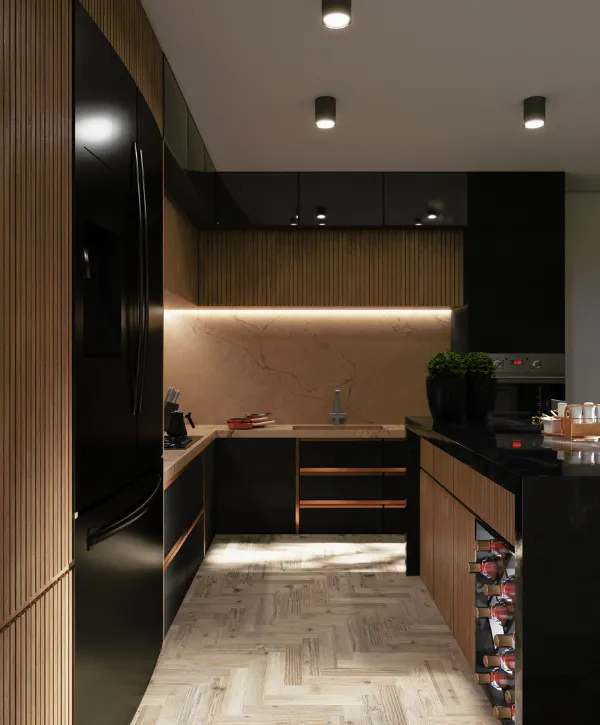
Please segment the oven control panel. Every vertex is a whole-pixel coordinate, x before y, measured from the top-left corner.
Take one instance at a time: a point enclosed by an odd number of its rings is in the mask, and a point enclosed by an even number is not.
[[[527,377],[535,379],[540,378],[556,379],[558,383],[565,378],[565,354],[551,353],[541,353],[537,354],[527,353],[488,353],[493,361],[497,379],[506,379]]]

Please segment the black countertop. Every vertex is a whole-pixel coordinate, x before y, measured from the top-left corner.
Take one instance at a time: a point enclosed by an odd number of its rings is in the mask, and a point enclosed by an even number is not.
[[[490,425],[434,426],[431,417],[406,417],[406,429],[428,440],[497,483],[516,493],[524,479],[586,477],[600,477],[600,442],[566,440],[559,437],[546,437],[541,434],[539,427],[528,425],[523,421],[502,418],[494,419]]]

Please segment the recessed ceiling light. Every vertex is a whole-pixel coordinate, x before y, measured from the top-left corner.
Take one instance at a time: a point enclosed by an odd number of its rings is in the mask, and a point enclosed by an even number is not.
[[[523,100],[523,120],[525,128],[530,129],[539,129],[545,125],[546,111],[546,98],[542,96],[533,96]]]
[[[329,96],[322,96],[315,99],[315,120],[316,126],[320,129],[330,129],[334,127],[336,123],[336,98]]]
[[[335,30],[345,28],[349,26],[351,22],[351,0],[322,0],[322,14],[323,24],[329,29]]]

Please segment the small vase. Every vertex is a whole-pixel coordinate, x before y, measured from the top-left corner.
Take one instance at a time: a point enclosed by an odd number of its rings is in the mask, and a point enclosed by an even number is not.
[[[466,405],[466,417],[471,422],[485,423],[490,421],[495,406],[497,389],[495,378],[467,376]]]
[[[465,376],[438,376],[436,377],[427,377],[426,382],[427,396],[431,414],[435,423],[458,424],[462,422],[465,407],[466,389]]]

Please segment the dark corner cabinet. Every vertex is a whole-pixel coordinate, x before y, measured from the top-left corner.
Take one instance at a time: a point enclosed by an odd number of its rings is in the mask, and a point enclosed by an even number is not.
[[[296,441],[292,439],[243,439],[228,438],[216,440],[216,530],[223,534],[295,534],[296,468],[295,459]]]
[[[200,454],[196,457],[182,473],[166,484],[164,496],[164,633],[166,635],[214,537],[215,525],[214,469],[215,443],[213,442]]]
[[[77,1],[74,5],[73,300],[74,432],[75,569],[74,586],[74,693],[76,725],[129,725],[150,678],[162,644],[163,495],[162,384],[163,329],[162,252],[162,135],[145,100],[112,46]]]
[[[343,534],[398,534],[406,532],[405,509],[408,504],[405,481],[406,465],[406,448],[404,440],[355,440],[342,441],[304,440],[299,441],[299,490],[298,495],[299,533],[312,534],[338,533]]]

